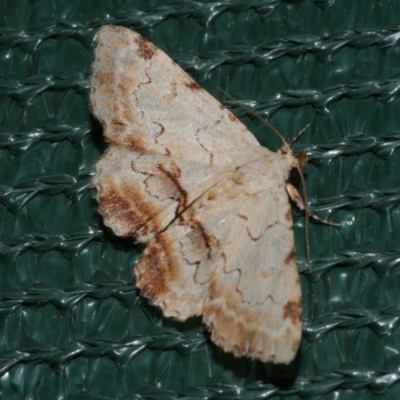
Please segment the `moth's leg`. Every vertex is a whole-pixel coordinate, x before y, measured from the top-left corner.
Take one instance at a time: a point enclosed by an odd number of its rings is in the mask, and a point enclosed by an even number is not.
[[[292,184],[288,183],[286,185],[286,189],[290,197],[301,210],[305,210],[305,204],[304,206],[303,200],[301,196],[297,190]],[[307,209],[309,216],[322,223],[336,227],[340,227],[340,224],[334,223],[321,218],[315,214],[310,210],[307,207]]]

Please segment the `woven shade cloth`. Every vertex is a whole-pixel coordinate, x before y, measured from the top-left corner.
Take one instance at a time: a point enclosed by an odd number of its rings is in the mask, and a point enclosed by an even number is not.
[[[0,396],[5,399],[165,399],[186,398],[209,399],[400,399],[400,205],[400,100],[400,1],[303,0],[224,1],[44,0],[2,0],[0,8]],[[162,49],[207,90],[240,118],[264,145],[275,151],[282,144],[272,131],[218,91],[219,87],[273,124],[289,140],[305,125],[312,124],[294,147],[295,152],[306,149],[309,161],[305,171],[310,208],[317,214],[341,225],[339,229],[310,221],[311,272],[308,268],[305,253],[304,214],[293,207],[296,252],[303,296],[304,326],[300,351],[290,366],[267,364],[245,358],[237,359],[214,345],[199,317],[180,323],[163,317],[161,311],[139,297],[132,272],[144,249],[131,240],[118,238],[104,225],[98,212],[91,180],[96,162],[107,147],[100,123],[91,116],[88,96],[96,30],[107,24],[121,25],[136,31]]]

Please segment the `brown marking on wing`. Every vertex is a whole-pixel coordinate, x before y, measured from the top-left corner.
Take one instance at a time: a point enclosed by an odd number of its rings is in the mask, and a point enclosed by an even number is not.
[[[179,252],[182,256],[182,258],[188,265],[193,266],[199,266],[199,265],[201,262],[201,260],[194,261],[190,261],[189,259],[185,257],[185,254],[183,250],[181,250],[183,249],[179,250]],[[196,280],[195,281],[197,284]]]
[[[266,279],[270,277],[271,276],[281,275],[275,268],[271,268],[267,270],[262,270],[261,273],[263,278]],[[270,295],[266,297],[269,298],[274,304],[275,302],[272,296]]]
[[[158,123],[158,124],[161,128],[161,132],[160,132],[159,136],[163,134],[165,132],[165,128],[162,124]]]
[[[167,176],[170,181],[172,182],[175,187],[178,198],[178,205],[176,213],[178,214],[185,209],[187,205],[188,195],[187,191],[182,187],[180,183],[181,173],[180,169],[176,163],[172,161],[171,166],[171,170],[168,170],[161,164],[158,165],[158,169]]]
[[[136,160],[131,162],[131,170],[137,173],[139,173],[146,176],[146,177],[150,177],[154,176],[154,174],[150,172],[148,172],[144,170],[140,170],[136,165]]]
[[[138,83],[135,79],[130,76],[124,76],[124,78],[119,80],[118,83],[118,87],[117,92],[119,92],[118,95],[120,99],[125,101],[126,102],[115,101],[115,105],[122,103],[121,105],[126,109],[130,110],[131,108],[128,101],[126,100],[130,99],[132,92]],[[151,79],[148,77],[149,82],[140,82],[139,84],[146,84],[151,83]]]
[[[162,231],[164,229],[158,221],[156,217],[156,215],[152,220],[148,220],[145,224],[137,228],[137,229],[133,236],[136,238],[145,237],[149,237],[149,235],[153,235],[158,233]]]
[[[132,125],[137,125],[137,117],[132,108],[130,101],[126,101],[131,98],[132,94],[132,88],[136,86],[135,80],[129,77],[125,77],[118,85],[116,92],[118,98],[123,101],[115,101],[114,106],[114,113],[117,118],[122,121],[126,123],[127,122]]]
[[[204,227],[201,222],[193,218],[190,218],[190,219],[186,221],[186,225],[190,226],[193,230],[197,230],[199,232],[206,249],[208,259],[211,259],[212,249],[213,246],[218,246],[219,244],[218,240],[215,237],[215,236],[206,232]]]
[[[136,267],[137,281],[137,287],[141,290],[141,294],[147,298],[152,302],[156,302],[158,298],[166,296],[168,293],[171,282],[178,278],[177,274],[180,270],[176,267],[177,263],[174,256],[173,246],[165,235],[159,234],[149,244],[144,253],[142,258]]]
[[[137,125],[137,119],[135,114],[133,113],[132,108],[129,104],[129,101],[114,101],[115,96],[123,100],[129,99],[131,95],[131,91],[135,84],[135,80],[129,77],[124,78],[126,79],[121,80],[115,88],[115,82],[112,87],[103,86],[102,89],[104,93],[104,97],[111,103],[109,107],[112,111],[112,116],[110,124],[121,125],[125,128],[125,125]],[[112,136],[112,131],[108,133]],[[128,136],[132,136],[131,132]],[[103,103],[103,109],[105,106]]]
[[[244,184],[246,181],[246,176],[242,169],[239,167],[234,171],[232,175],[232,179],[235,183],[240,184]]]
[[[137,137],[132,136],[134,135],[133,133],[127,137],[124,141],[124,145],[125,144],[130,147],[134,150],[139,151],[147,151],[145,150],[149,147],[137,136]]]
[[[122,143],[138,151],[146,150],[149,147],[139,138],[141,137],[140,126],[137,122],[137,117],[133,111],[129,101],[125,100],[131,98],[133,88],[138,85],[134,78],[128,76],[121,80],[117,84],[115,77],[115,72],[109,72],[99,76],[100,82],[100,86],[107,103],[103,103],[102,107],[106,109],[109,102],[109,108],[112,112],[111,122],[103,121],[106,126],[106,133],[108,141],[112,143]],[[115,96],[125,101],[114,101]],[[120,135],[126,133],[123,138]]]
[[[195,273],[197,263],[192,263],[192,268],[184,264],[176,245],[176,238],[172,237],[166,231],[158,235],[151,241],[145,250],[142,258],[137,265],[135,269],[137,287],[141,290],[141,295],[148,298],[151,303],[161,307],[165,316],[174,317],[183,321],[188,318],[187,312],[192,312],[192,315],[200,315],[204,304],[200,301],[191,305],[189,310],[187,304],[182,305],[182,301],[185,301],[186,295],[174,288],[175,284],[181,285],[187,278],[187,267]],[[182,313],[182,308],[186,308],[186,312]]]
[[[166,154],[168,156],[172,155],[171,154],[170,150],[167,148],[165,148]]]
[[[289,318],[291,319],[293,324],[295,325],[301,322],[302,310],[301,302],[300,301],[296,301],[290,300],[285,304],[283,312],[283,319]]]
[[[229,119],[233,122],[238,122],[238,120],[230,111],[228,114]]]
[[[261,273],[263,279],[267,279],[272,275],[275,273],[272,271],[266,271],[262,270]]]
[[[236,215],[241,218],[247,221],[248,219],[248,217],[242,214],[238,213]]]
[[[192,80],[185,82],[184,85],[191,90],[205,90],[195,82]]]
[[[148,85],[152,83],[153,82],[147,70],[144,70],[144,72],[147,78],[147,81],[143,81],[139,82],[138,81],[137,88],[135,91],[135,96],[138,88],[139,89],[142,85]],[[133,86],[134,87],[135,86],[131,85],[131,90]],[[136,95],[137,101],[138,103],[138,99]]]
[[[290,208],[289,208],[285,214],[285,217],[286,221],[290,222],[292,220],[292,216]]]
[[[140,56],[147,61],[152,59],[154,55],[158,52],[158,49],[152,44],[143,38],[141,37],[136,37],[134,40],[137,45],[138,45],[139,49]]]
[[[291,263],[292,263],[295,258],[295,255],[293,250],[291,250],[287,255],[284,261],[285,265],[287,265]]]
[[[109,124],[111,130],[118,134],[125,132],[126,128],[126,126],[122,123],[113,123],[113,122]],[[108,137],[107,136],[107,141],[113,143],[118,143],[117,139],[116,141],[115,139],[114,142],[112,136]]]
[[[215,281],[213,279],[210,284],[208,290],[208,296],[209,300],[212,300],[218,297],[218,289]]]
[[[269,224],[266,228],[266,230],[268,230],[273,227],[277,225],[279,225],[282,223],[278,220],[273,223],[274,224]]]
[[[130,109],[123,108],[121,109],[115,105],[114,110],[114,114],[111,121],[112,124],[116,124],[125,125],[128,123],[132,125],[134,125],[136,121],[135,115],[134,115]]]
[[[166,94],[164,97],[168,103],[169,102],[170,102],[176,98],[178,94],[177,89],[177,82],[175,81],[173,81],[170,83],[171,89],[170,93]]]
[[[112,125],[124,125],[122,114],[124,114],[123,113],[122,109],[121,111],[118,105],[115,105],[113,110],[113,114],[110,123]]]
[[[146,226],[146,230],[154,232],[158,231],[160,227],[155,219],[151,220],[157,213],[156,208],[149,203],[141,194],[140,190],[135,189],[133,186],[126,185],[117,189],[108,184],[100,185],[97,198],[99,205],[98,210],[104,219],[104,223],[108,226],[119,231],[123,228],[122,236],[137,236],[137,230]],[[136,199],[130,202],[125,199]]]
[[[163,171],[163,170],[160,171],[164,173],[167,171],[167,179],[162,175],[139,169],[133,161],[131,164],[131,168],[134,172],[142,174],[146,176],[146,178],[143,182],[145,186],[145,192],[149,195],[147,196],[153,197],[160,201],[160,202],[166,199],[172,199],[176,200],[177,196],[179,199],[180,192],[177,188],[175,181],[171,179],[171,172],[167,170]],[[162,185],[162,190],[159,194],[153,193],[151,187],[154,185]],[[174,162],[172,162],[172,171],[177,168],[180,175],[180,170]],[[157,165],[157,169],[163,168],[161,163]],[[162,198],[160,198],[160,194],[162,194]]]
[[[225,269],[227,258],[225,252],[222,252],[221,254],[221,258],[223,258],[224,262],[224,269]]]
[[[215,200],[217,198],[217,194],[215,190],[211,189],[207,192],[207,199],[210,201]]]
[[[165,132],[165,128],[162,124],[157,122],[152,122],[154,123],[160,127],[160,129],[161,129],[159,134],[155,137],[154,138],[155,143],[158,144],[158,138]]]
[[[116,77],[114,71],[108,71],[104,72],[99,72],[97,75],[97,76],[99,83],[99,87],[100,85],[103,89],[104,91],[104,88],[111,88],[114,84]]]
[[[213,153],[203,145],[199,139],[200,138],[196,138],[196,139],[199,144],[205,151],[209,153],[210,161],[210,165],[214,164],[213,163]],[[199,133],[199,129],[198,131],[197,129],[196,134]]]
[[[93,109],[96,114],[97,118],[104,124],[106,122],[104,113],[102,111],[103,109],[108,110],[112,110],[114,106],[113,102],[111,100],[114,94],[116,83],[115,74],[111,72],[99,72],[93,75],[91,83],[92,87],[93,87],[91,97],[92,105]],[[99,99],[100,106],[100,110],[98,109],[97,98]],[[96,97],[94,94],[96,91]]]
[[[248,227],[246,227],[246,230],[248,235],[252,241],[257,241],[262,237],[262,233],[260,236],[256,237],[253,236],[250,231]]]
[[[140,221],[137,215],[131,210],[128,202],[126,201],[114,191],[111,191],[106,194],[102,194],[98,196],[99,207],[98,208],[99,211],[105,219],[111,218],[117,214],[119,214],[121,217],[115,218],[116,222],[123,217],[124,221],[130,221],[130,225],[137,225]],[[103,190],[100,191],[103,192]]]

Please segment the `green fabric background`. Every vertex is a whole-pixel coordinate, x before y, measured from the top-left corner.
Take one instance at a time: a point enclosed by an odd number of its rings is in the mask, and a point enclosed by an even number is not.
[[[400,144],[400,0],[209,1],[49,0],[1,0],[0,5],[0,395],[2,399],[164,399],[168,398],[237,399],[398,399],[400,395],[400,269],[400,160],[397,148]],[[310,161],[305,171],[311,206],[321,216],[341,224],[340,230],[311,222],[310,235],[313,271],[308,273],[305,259],[303,215],[294,208],[297,262],[301,276],[305,325],[299,356],[287,368],[233,357],[212,344],[199,318],[182,323],[164,319],[159,311],[138,297],[131,273],[143,249],[117,237],[105,228],[97,212],[91,180],[93,166],[106,147],[100,124],[91,117],[88,101],[88,80],[93,54],[93,36],[103,24],[118,24],[134,29],[163,49],[203,86],[237,114],[263,144],[275,150],[281,143],[267,128],[230,102],[217,89],[218,85],[274,124],[288,139],[308,123],[312,125],[296,146],[296,150],[307,149]]]

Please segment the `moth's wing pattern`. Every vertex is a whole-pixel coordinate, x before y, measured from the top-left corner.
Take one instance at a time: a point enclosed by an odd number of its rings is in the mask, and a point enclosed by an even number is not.
[[[134,236],[139,242],[147,242],[168,226],[175,217],[183,211],[197,198],[204,192],[224,177],[229,169],[223,166],[211,166],[207,164],[183,160],[164,155],[148,153],[139,153],[125,146],[114,145],[109,148],[105,155],[96,166],[96,173],[93,182],[97,189],[97,198],[99,205],[99,210],[103,217],[105,225],[110,226],[118,236]]]
[[[251,153],[254,146],[260,147],[258,141],[237,118],[195,82],[163,52],[138,34],[122,27],[112,26],[105,26],[98,33],[91,82],[91,101],[94,114],[103,124],[108,141],[127,146],[135,151],[156,153],[213,165],[226,164],[243,157],[244,153]]]
[[[136,268],[137,284],[143,295],[162,308],[165,315],[183,320],[192,315],[202,315],[211,332],[214,342],[238,356],[245,355],[265,361],[288,363],[294,357],[301,335],[301,297],[294,252],[291,212],[285,186],[289,168],[277,154],[260,147],[253,135],[224,107],[200,87],[165,54],[136,33],[122,27],[106,26],[99,31],[91,81],[91,102],[95,116],[102,122],[107,139],[112,145],[96,166],[96,174],[93,180],[98,192],[99,209],[107,226],[111,227],[117,235],[130,236],[149,244]],[[256,159],[264,159],[265,165],[249,165]]]
[[[198,85],[165,54],[138,34],[122,27],[106,26],[98,32],[91,84],[91,101],[94,114],[102,121],[107,139],[113,144],[96,166],[96,175],[92,181],[97,189],[97,200],[106,225],[112,228],[118,236],[134,236],[138,241],[146,242],[163,229],[197,197],[223,177],[224,171],[251,157],[261,148],[252,134],[227,110],[216,100]]]
[[[221,181],[193,203],[166,231],[159,234],[150,242],[136,268],[137,284],[143,295],[162,308],[165,315],[184,320],[193,315],[201,315],[211,331],[214,342],[237,356],[246,355],[266,362],[287,363],[293,359],[299,345],[301,334],[301,294],[294,252],[294,244],[290,203],[283,183],[276,179],[274,167],[270,170],[267,179],[256,169],[242,167],[225,180]],[[280,157],[272,152],[271,158]]]

